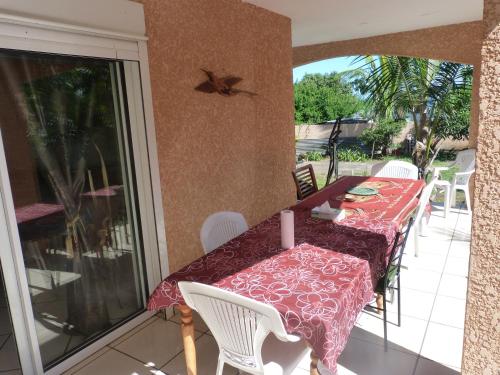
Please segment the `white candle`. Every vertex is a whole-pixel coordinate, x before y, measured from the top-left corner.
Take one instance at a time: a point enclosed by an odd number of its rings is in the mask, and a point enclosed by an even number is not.
[[[294,247],[294,212],[290,210],[281,210],[281,246],[285,249],[289,249]]]

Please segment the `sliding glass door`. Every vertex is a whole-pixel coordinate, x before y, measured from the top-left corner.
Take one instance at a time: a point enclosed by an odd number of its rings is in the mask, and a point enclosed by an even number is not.
[[[20,369],[21,367],[18,354],[15,335],[13,327],[10,309],[4,282],[1,261],[0,264],[0,374],[4,373],[13,374],[21,374]]]
[[[137,179],[134,151],[126,89],[127,81],[126,71],[133,63],[3,50],[0,55],[0,126],[20,245],[38,345],[44,369],[50,367],[89,344],[124,322],[144,311],[148,288],[144,243],[148,241],[141,224],[145,211],[139,192],[150,194]]]

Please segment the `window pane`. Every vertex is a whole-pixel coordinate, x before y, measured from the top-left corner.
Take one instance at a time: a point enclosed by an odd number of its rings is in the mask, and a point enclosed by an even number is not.
[[[126,121],[122,115],[126,113],[121,86],[121,65],[111,61],[3,51],[0,58],[0,121],[18,225],[39,343],[43,361],[46,365],[58,360],[95,337],[143,310],[145,305],[143,265],[138,220],[139,209],[136,205],[133,168]]]

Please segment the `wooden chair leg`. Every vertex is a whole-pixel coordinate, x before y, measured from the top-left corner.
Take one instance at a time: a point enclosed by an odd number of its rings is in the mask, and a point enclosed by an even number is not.
[[[377,312],[378,314],[382,314],[383,304],[384,297],[383,296],[381,293],[377,293],[376,299],[377,309],[378,307]]]
[[[318,363],[319,359],[315,353],[314,354],[314,350],[311,350],[310,359],[311,357],[310,370],[310,375],[320,375],[318,369]]]
[[[183,340],[186,364],[187,375],[197,375],[196,360],[195,335],[194,330],[194,326],[191,308],[185,305],[181,305],[177,307],[181,315],[181,329]]]

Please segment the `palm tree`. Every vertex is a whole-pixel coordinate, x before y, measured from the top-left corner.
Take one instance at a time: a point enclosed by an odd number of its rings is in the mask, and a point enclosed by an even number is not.
[[[367,100],[372,106],[375,116],[380,119],[401,119],[410,115],[414,125],[414,134],[416,141],[416,146],[412,156],[414,164],[418,166],[422,173],[428,165],[440,141],[449,136],[456,138],[462,138],[468,134],[468,124],[466,124],[466,132],[456,130],[458,125],[464,127],[463,121],[458,121],[457,117],[464,118],[463,113],[464,104],[470,103],[470,97],[472,78],[472,69],[469,65],[427,59],[393,56],[367,56],[356,58],[365,62],[362,77],[358,75],[355,79],[362,94],[366,95]]]

